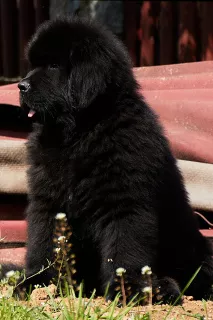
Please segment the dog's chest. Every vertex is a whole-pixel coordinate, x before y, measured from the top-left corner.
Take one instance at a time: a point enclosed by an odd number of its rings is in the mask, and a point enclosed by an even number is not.
[[[45,198],[45,196],[50,197],[55,201],[64,205],[64,203],[72,200],[73,184],[74,175],[73,170],[73,160],[71,155],[66,151],[55,148],[40,148],[29,148],[28,153],[30,168],[28,174],[29,183],[33,193],[42,194]]]

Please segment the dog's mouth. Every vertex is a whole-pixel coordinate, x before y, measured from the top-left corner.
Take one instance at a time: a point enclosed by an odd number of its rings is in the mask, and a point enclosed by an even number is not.
[[[36,112],[34,110],[30,109],[28,113],[28,117],[31,118],[35,115]]]
[[[33,118],[35,116],[36,112],[36,111],[31,108],[25,103],[21,103],[21,106],[24,111],[27,115],[28,118]]]

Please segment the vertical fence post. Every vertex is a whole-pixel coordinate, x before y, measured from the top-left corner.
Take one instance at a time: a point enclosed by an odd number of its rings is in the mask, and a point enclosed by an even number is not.
[[[159,17],[160,7],[160,1],[143,1],[141,8],[141,20],[140,24],[142,36],[141,48],[140,53],[140,65],[145,66],[150,66],[156,64],[157,61],[158,63],[158,58],[156,53],[158,52],[158,43],[157,22]]]
[[[161,1],[161,6],[159,22],[159,41],[160,43],[159,48],[160,64],[165,65],[174,63],[176,60],[176,55],[177,33],[177,16],[176,18],[177,3],[170,1]]]
[[[123,30],[124,38],[124,42],[132,59],[133,65],[137,66],[139,62],[139,55],[138,57],[137,52],[139,49],[139,45],[138,47],[139,41],[138,35],[140,16],[140,7],[141,5],[137,2],[139,1],[131,1],[125,0],[124,3],[124,32]]]
[[[198,36],[198,25],[197,6],[197,2],[189,1],[180,1],[179,3],[178,1],[179,12],[178,10],[179,18],[179,28],[178,51],[178,61],[179,63],[186,62],[192,62],[197,61],[198,48],[197,44]]]
[[[20,64],[20,75],[23,76],[26,74],[28,68],[26,59],[25,58],[25,52],[26,46],[29,40],[35,29],[35,18],[34,5],[33,1],[19,0],[18,0],[19,6],[18,5],[19,12],[18,16],[19,20],[19,44]]]
[[[9,0],[4,1],[0,1],[0,11],[1,17],[0,15],[1,33],[1,44],[2,42],[1,51],[2,55],[3,75],[9,83],[10,79],[18,76],[18,58],[19,60],[18,52],[18,48],[17,37],[18,33],[17,16],[17,11],[16,0]]]
[[[201,39],[202,47],[201,52],[202,50],[201,56],[201,60],[213,60],[213,20],[212,16],[213,10],[213,5],[212,1],[208,2],[203,0],[200,4],[201,14]]]
[[[3,49],[2,44],[2,38],[1,40],[2,34],[2,26],[0,23],[0,83],[1,85],[1,80],[3,80],[3,66],[2,51],[2,47]],[[0,8],[0,18],[1,16],[1,6]]]

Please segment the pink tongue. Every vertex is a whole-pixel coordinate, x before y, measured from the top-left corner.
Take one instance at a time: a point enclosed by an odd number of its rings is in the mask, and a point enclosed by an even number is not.
[[[34,117],[32,116],[36,113],[34,112],[36,111],[30,110],[28,114],[28,117]]]

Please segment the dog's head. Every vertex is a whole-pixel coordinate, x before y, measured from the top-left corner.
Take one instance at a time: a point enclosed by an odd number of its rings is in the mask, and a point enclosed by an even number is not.
[[[107,98],[115,101],[116,95],[132,88],[135,84],[132,74],[129,56],[121,43],[112,33],[96,23],[77,19],[72,20],[66,19],[58,19],[53,21],[48,21],[41,25],[32,38],[28,46],[27,55],[30,67],[30,71],[25,78],[21,80],[18,86],[20,90],[20,98],[21,104],[27,108],[29,112],[29,116],[33,116],[36,113],[40,114],[44,113],[50,117],[57,118],[60,114],[73,113],[91,105],[98,99],[101,108],[101,96],[103,101]]]

